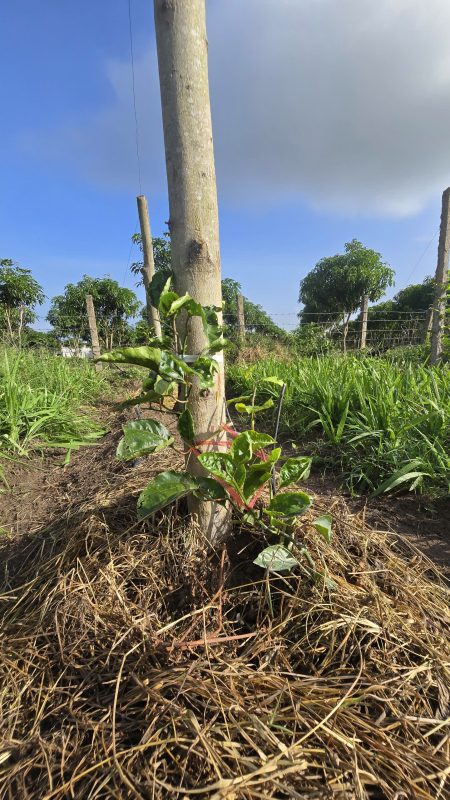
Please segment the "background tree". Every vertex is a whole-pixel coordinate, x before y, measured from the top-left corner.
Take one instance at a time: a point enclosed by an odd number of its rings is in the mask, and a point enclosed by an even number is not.
[[[244,297],[244,313],[246,329],[250,332],[257,332],[280,339],[286,339],[286,333],[283,329],[276,325],[267,313],[260,305],[256,304]],[[232,330],[237,329],[237,295],[242,292],[241,284],[236,280],[229,278],[221,280],[222,294],[224,305],[224,320],[227,327]],[[153,238],[155,268],[155,272],[164,272],[168,277],[171,273],[171,257],[170,234],[166,233],[163,237]],[[131,265],[132,274],[140,275],[142,270],[143,262],[139,260]],[[132,241],[141,246],[141,234],[137,233],[132,236]],[[142,327],[140,332],[144,333]]]
[[[266,311],[258,304],[253,303],[244,296],[244,309],[245,327],[248,332],[256,332],[283,340],[286,339],[287,334],[283,329],[276,325]],[[230,278],[226,278],[222,280],[222,295],[224,303],[224,318],[227,328],[235,331],[237,327],[237,298],[238,294],[242,294],[242,288],[239,282]]]
[[[41,304],[45,298],[42,288],[32,276],[31,271],[21,267],[10,259],[0,259],[0,327],[4,332],[11,343],[16,342],[20,343],[23,327],[34,322],[36,318],[34,310],[36,306]]]
[[[394,343],[400,343],[411,338],[416,339],[422,335],[426,318],[425,314],[421,319],[419,312],[425,312],[432,306],[434,297],[434,278],[426,277],[421,284],[412,284],[399,291],[392,299],[375,305],[368,309],[368,330],[372,335],[372,341],[379,347],[384,348]]]
[[[86,294],[91,294],[93,298],[96,314],[99,337],[104,348],[110,350],[115,345],[125,344],[129,330],[127,320],[136,316],[140,308],[140,304],[132,290],[120,286],[117,281],[110,278],[95,279],[85,275],[77,284],[68,284],[65,288],[64,294],[53,298],[47,319],[54,328],[56,335],[61,339],[69,340],[76,348],[82,342],[89,340],[88,322],[85,301]]]
[[[153,248],[155,272],[165,270],[168,275],[171,271],[171,257],[170,234],[166,232],[163,237],[153,237]],[[142,285],[142,275],[143,261],[138,261],[131,264],[130,268],[133,274],[139,275],[141,279],[139,280],[138,285]],[[136,233],[131,236],[133,242],[139,246],[142,253],[142,238],[140,233]]]
[[[313,269],[300,283],[299,302],[304,305],[299,315],[302,322],[316,322],[319,318],[314,315],[323,314],[323,320],[335,321],[339,320],[343,327],[343,347],[345,351],[350,316],[359,308],[362,296],[366,294],[371,302],[378,300],[392,284],[394,273],[390,266],[383,262],[380,253],[365,247],[354,238],[351,242],[345,244],[345,253],[322,258]]]

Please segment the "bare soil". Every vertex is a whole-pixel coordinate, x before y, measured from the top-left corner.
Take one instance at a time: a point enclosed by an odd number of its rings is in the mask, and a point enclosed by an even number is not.
[[[448,590],[436,565],[409,545],[399,526],[417,536],[416,508],[394,498],[370,508],[362,501],[345,498],[331,485],[312,478],[308,488],[314,493],[314,508],[301,518],[301,537],[319,571],[313,581],[299,574],[269,577],[251,563],[261,544],[252,531],[237,530],[226,548],[212,554],[199,529],[181,516],[181,507],[136,524],[136,497],[155,472],[182,466],[182,452],[166,451],[132,465],[116,461],[115,451],[123,423],[133,412],[120,415],[107,403],[100,412],[108,431],[98,446],[82,450],[64,467],[62,453],[53,452],[10,470],[11,490],[3,496],[0,524],[8,531],[0,540],[0,686],[0,800],[63,800],[67,798],[167,800],[196,797],[212,800],[246,800],[304,798],[310,800],[434,800],[448,795],[449,641]],[[312,527],[313,517],[329,511],[333,517],[333,542],[327,543]],[[381,526],[392,527],[393,534],[372,529],[366,522],[373,512]],[[167,414],[162,421],[174,431],[175,419]],[[432,513],[418,505],[418,516]]]
[[[117,462],[115,452],[125,422],[136,415],[136,409],[117,412],[112,402],[106,400],[101,403],[99,412],[107,433],[98,444],[73,453],[69,464],[64,467],[64,452],[60,450],[47,451],[46,455],[36,455],[23,462],[7,464],[8,491],[1,495],[0,512],[0,526],[7,535],[14,537],[38,531],[65,513],[68,506],[73,504],[74,496],[83,502],[94,496],[102,487],[111,488],[121,483],[130,486],[130,478],[137,488],[130,496],[130,503],[135,504],[135,499],[140,490],[153,475],[164,469],[176,469],[182,467],[181,442],[179,442],[179,453],[169,450],[133,465]],[[372,528],[397,534],[419,549],[445,571],[450,573],[450,497],[436,499],[415,495],[386,496],[370,500],[365,497],[354,497],[342,490],[335,476],[322,477],[313,474],[304,487],[318,498],[329,501],[344,500],[350,512],[359,516]],[[176,422],[169,413],[151,412],[152,417],[158,419],[176,434]],[[150,412],[140,411],[145,416]]]

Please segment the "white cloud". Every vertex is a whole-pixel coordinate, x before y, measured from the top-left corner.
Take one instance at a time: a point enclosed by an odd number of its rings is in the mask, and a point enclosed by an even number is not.
[[[450,50],[447,43],[450,26],[450,3],[446,0],[262,0],[215,0],[209,2],[208,28],[212,98],[218,177],[222,197],[236,204],[259,206],[298,196],[323,210],[394,216],[415,214],[450,182]],[[105,65],[115,100],[92,116],[63,126],[62,130],[27,136],[27,150],[71,162],[89,180],[109,186],[136,189],[136,165],[130,72],[129,63],[115,62]],[[154,45],[149,45],[146,53],[136,63],[136,82],[143,172],[145,188],[160,193],[165,184],[159,93]]]

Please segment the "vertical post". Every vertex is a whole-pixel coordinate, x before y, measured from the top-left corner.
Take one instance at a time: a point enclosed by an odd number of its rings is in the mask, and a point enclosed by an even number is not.
[[[208,51],[205,0],[154,0],[154,11],[169,199],[172,266],[176,291],[181,295],[187,293],[202,305],[222,307],[218,209],[208,74]],[[225,418],[224,365],[222,352],[215,354],[218,367],[214,377],[214,388],[203,392],[193,377],[186,407],[192,414],[196,442],[205,442],[220,430]],[[231,521],[229,511],[218,504],[201,501],[192,496],[188,500],[189,509],[206,539],[215,544],[229,533]],[[187,332],[184,352],[191,357],[199,355],[209,345],[200,317],[192,317]],[[201,464],[189,453],[186,459],[186,469],[193,474],[202,473]]]
[[[144,195],[137,196],[137,203],[141,233],[144,264],[142,271],[143,281],[146,294],[146,305],[148,322],[154,330],[156,336],[161,336],[161,328],[159,316],[157,309],[152,306],[148,290],[151,281],[155,273],[152,237],[149,218],[147,199]]]
[[[98,335],[94,305],[92,295],[86,295],[85,297],[88,319],[88,321],[91,339],[92,349],[94,359],[100,357],[100,349]],[[96,372],[102,370],[102,364],[97,362],[95,365]]]
[[[435,277],[435,291],[433,307],[433,314],[431,336],[431,349],[430,364],[437,364],[441,358],[442,352],[442,341],[445,322],[446,304],[446,297],[448,281],[448,274],[450,243],[450,187],[443,192],[442,199],[442,206],[437,266]]]
[[[431,329],[431,325],[433,321],[433,305],[427,311],[423,325],[422,336],[422,344],[426,344],[428,342],[428,338],[430,334]]]
[[[242,294],[238,292],[237,297],[237,317],[238,337],[240,341],[243,341],[245,337],[245,327],[244,304],[244,298]]]
[[[367,331],[368,311],[368,303],[369,299],[367,294],[364,294],[361,299],[360,325],[359,336],[359,349],[363,350],[366,346]]]

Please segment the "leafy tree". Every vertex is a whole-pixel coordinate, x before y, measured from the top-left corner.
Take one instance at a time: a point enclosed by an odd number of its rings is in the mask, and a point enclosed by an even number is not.
[[[258,304],[256,304],[244,297],[244,311],[245,327],[248,332],[257,332],[280,339],[285,339],[287,335],[283,329],[276,325],[264,309]],[[222,295],[224,303],[224,319],[227,326],[232,329],[237,329],[237,295],[243,292],[240,282],[230,278],[226,278],[222,280]]]
[[[286,338],[286,332],[275,324],[261,306],[252,302],[244,297],[244,315],[247,332],[258,332],[278,338]],[[224,303],[224,316],[227,326],[232,329],[237,327],[237,295],[242,292],[241,284],[237,281],[226,277],[222,282],[222,296]],[[166,233],[163,237],[157,237],[153,238],[154,259],[156,272],[164,271],[167,275],[171,274],[171,257],[170,234]],[[135,274],[140,274],[144,263],[139,261],[131,264],[131,271]],[[132,236],[133,242],[138,243],[142,250],[141,234],[137,233]]]
[[[44,348],[53,351],[59,351],[60,344],[54,332],[55,331],[37,331],[30,327],[25,326],[22,335],[22,347],[34,349],[35,348]]]
[[[132,290],[120,286],[117,281],[110,278],[95,279],[85,275],[77,284],[68,284],[65,288],[64,294],[53,298],[47,319],[54,328],[57,336],[62,339],[68,339],[75,345],[79,345],[81,341],[89,341],[89,331],[85,300],[87,294],[92,295],[96,313],[98,332],[101,343],[108,350],[112,349],[114,344],[122,344],[126,339],[128,330],[127,319],[134,317],[138,313],[140,304]]]
[[[34,310],[35,306],[41,304],[45,297],[42,288],[32,276],[31,271],[21,267],[10,259],[0,259],[0,328],[4,330],[10,342],[20,341],[24,325],[30,324],[35,321],[36,317]]]
[[[378,300],[393,282],[393,270],[382,259],[380,254],[373,250],[365,247],[354,238],[351,242],[345,244],[345,253],[322,258],[313,269],[300,283],[299,301],[305,306],[300,313],[301,321],[311,322],[311,314],[323,314],[330,320],[340,320],[343,326],[343,346],[345,351],[348,328],[351,315],[358,309],[362,295],[366,294],[371,302]]]
[[[164,237],[153,237],[153,248],[155,271],[165,270],[167,272],[171,272],[171,257],[170,234],[165,232]],[[132,263],[130,268],[133,274],[140,275],[143,267],[143,261],[138,261],[133,263]],[[135,233],[132,237],[133,243],[138,244],[142,253],[142,238],[140,233]],[[138,286],[142,283],[142,279],[140,279]]]

